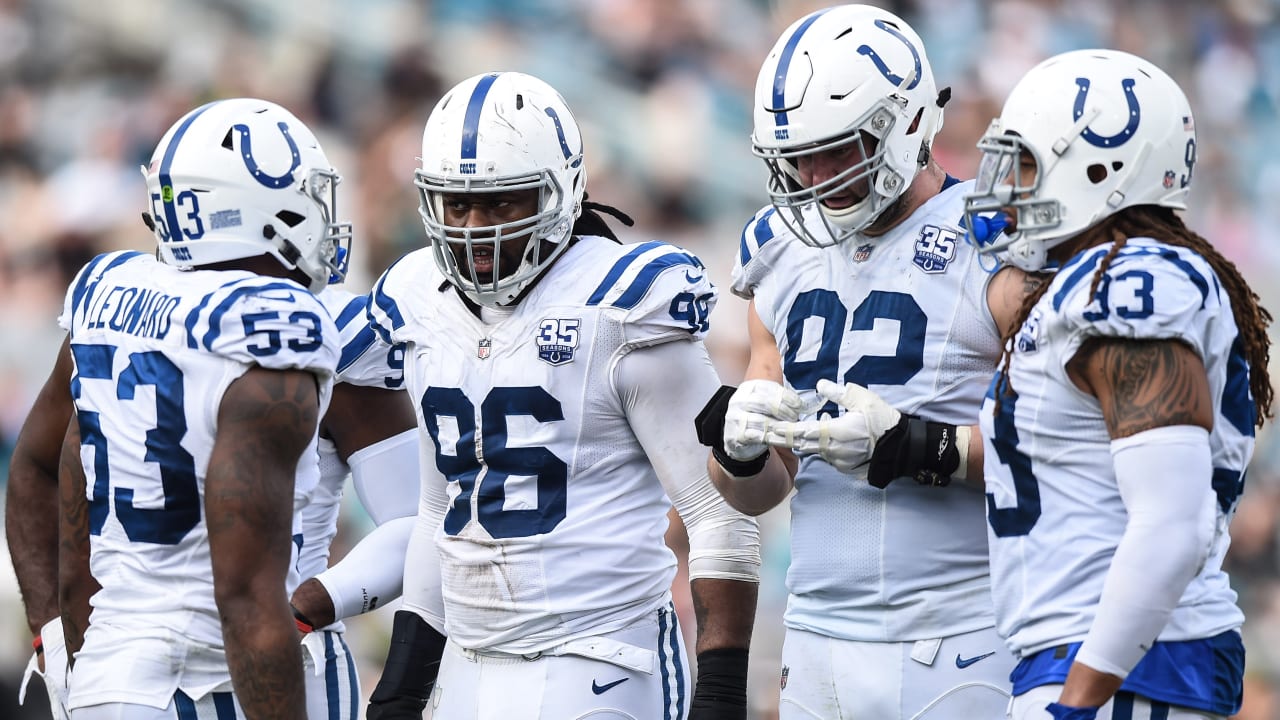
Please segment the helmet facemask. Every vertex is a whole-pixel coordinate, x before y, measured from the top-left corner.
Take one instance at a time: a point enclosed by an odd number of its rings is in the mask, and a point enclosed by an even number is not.
[[[1047,262],[1047,249],[1069,238],[1058,236],[1052,244],[1045,241],[1061,225],[1062,203],[1056,198],[1042,196],[1043,180],[1053,169],[1032,145],[1013,132],[1004,133],[997,119],[977,146],[982,153],[973,193],[966,196],[965,211],[966,228],[989,227],[998,216],[999,228],[987,233],[970,233],[975,239],[980,253],[996,255],[1027,271],[1041,270]]]

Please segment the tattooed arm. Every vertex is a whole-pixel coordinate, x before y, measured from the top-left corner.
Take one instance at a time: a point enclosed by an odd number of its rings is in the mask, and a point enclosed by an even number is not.
[[[1098,398],[1109,434],[1114,439],[1128,437],[1153,428],[1178,425],[1195,425],[1209,430],[1213,427],[1212,406],[1207,375],[1202,361],[1188,345],[1176,340],[1140,340],[1100,338],[1085,343],[1068,365],[1068,374],[1078,388]]]
[[[301,658],[294,621],[288,604],[285,584],[291,557],[291,523],[294,485],[299,459],[316,433],[319,405],[315,376],[305,371],[278,371],[254,368],[229,385],[218,412],[218,430],[205,483],[205,505],[216,597],[234,690],[247,718],[304,718],[305,707]]]
[[[1215,532],[1217,507],[1211,487],[1212,465],[1208,431],[1212,429],[1212,405],[1206,369],[1191,347],[1179,341],[1102,338],[1088,341],[1068,364],[1068,374],[1079,388],[1097,397],[1109,435],[1117,485],[1128,515],[1125,533],[1116,547],[1089,633],[1071,666],[1059,703],[1076,707],[1100,707],[1119,690],[1124,678],[1152,646],[1209,553]]]
[[[80,456],[80,435],[78,421],[69,422],[61,448],[58,483],[60,500],[58,571],[59,597],[68,666],[74,665],[74,654],[81,649],[89,620],[90,609],[89,598],[101,588],[90,572],[89,564],[90,548],[88,506],[85,475]]]
[[[25,606],[27,623],[33,635],[38,635],[45,624],[59,615],[58,579],[58,524],[53,521],[53,513],[58,503],[58,478],[59,454],[73,407],[69,389],[72,366],[68,340],[64,340],[53,369],[36,399],[18,437],[11,459],[5,511],[5,532],[15,573]]]

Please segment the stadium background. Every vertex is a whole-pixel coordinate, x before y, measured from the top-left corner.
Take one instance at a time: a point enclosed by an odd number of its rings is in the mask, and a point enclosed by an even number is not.
[[[633,213],[638,223],[623,239],[663,238],[699,253],[723,290],[743,223],[764,201],[764,167],[749,151],[752,88],[760,62],[778,34],[795,18],[827,3],[797,0],[315,0],[304,2],[259,0],[0,0],[0,484],[7,473],[7,455],[62,336],[54,321],[70,274],[101,250],[152,247],[139,218],[145,196],[139,171],[164,129],[187,109],[211,99],[250,95],[281,102],[310,124],[343,174],[342,213],[356,222],[355,268],[348,285],[362,291],[391,260],[423,243],[412,179],[424,120],[442,89],[477,72],[512,68],[538,75],[561,90],[584,129],[591,197]],[[880,3],[906,18],[925,40],[939,84],[955,88],[936,152],[951,174],[969,178],[976,167],[975,142],[1018,77],[1043,57],[1071,49],[1106,45],[1143,55],[1168,70],[1187,92],[1198,117],[1199,155],[1189,221],[1234,260],[1273,311],[1280,309],[1274,278],[1280,255],[1280,0],[1185,2],[1074,0],[918,0]],[[1248,681],[1244,719],[1280,718],[1280,449],[1265,430],[1236,521],[1228,567],[1247,614]],[[765,563],[750,692],[754,718],[775,718],[787,547],[787,511],[782,507],[762,519]],[[0,718],[26,717],[44,698],[17,709],[14,688],[31,649],[10,564],[0,562]],[[737,382],[745,362],[744,303],[726,294],[712,317],[712,349],[725,382]],[[386,609],[350,624],[366,694],[376,681],[391,616]],[[351,508],[341,542],[349,542],[369,527],[358,508]]]

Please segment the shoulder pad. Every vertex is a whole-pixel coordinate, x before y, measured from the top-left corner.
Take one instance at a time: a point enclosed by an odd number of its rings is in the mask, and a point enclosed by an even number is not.
[[[1207,262],[1190,250],[1151,242],[1126,246],[1113,258],[1095,293],[1090,297],[1090,289],[1100,263],[1110,249],[1109,245],[1090,250],[1067,264],[1056,275],[1063,279],[1051,287],[1047,295],[1053,311],[1063,316],[1074,335],[1148,339],[1178,338],[1191,344],[1201,355],[1205,324],[1220,311],[1222,304],[1218,280]]]
[[[645,338],[656,339],[679,331],[701,338],[709,328],[709,316],[716,302],[716,291],[706,274],[704,265],[696,255],[670,244],[655,241],[618,248],[625,254],[617,258],[588,298],[585,305],[626,311],[624,323],[629,327],[626,334],[629,341],[639,341]]]
[[[276,278],[254,277],[229,283],[206,295],[186,320],[187,347],[201,349],[237,361],[273,369],[303,369],[332,375],[339,359],[338,332],[327,310],[314,295],[296,283]]]
[[[397,389],[403,386],[403,344],[390,345],[382,340],[370,324],[367,309],[370,297],[331,287],[325,289],[318,297],[329,311],[337,328],[341,351],[337,368],[338,376],[335,381],[356,385]]]
[[[416,306],[426,301],[426,293],[436,291],[440,282],[444,280],[437,268],[429,247],[408,253],[397,260],[379,277],[369,295],[366,311],[370,325],[384,343],[391,344],[401,342],[400,331],[406,327],[406,316]]]

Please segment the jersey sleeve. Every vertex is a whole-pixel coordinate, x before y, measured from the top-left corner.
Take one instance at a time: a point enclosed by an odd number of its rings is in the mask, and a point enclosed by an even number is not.
[[[430,251],[423,249],[404,255],[394,263],[379,277],[369,294],[366,304],[366,315],[369,326],[387,346],[406,342],[410,330],[405,318],[420,301],[425,301],[424,293],[427,285],[431,285],[439,276],[434,267],[434,260],[429,256]]]
[[[650,345],[675,339],[704,339],[710,325],[710,316],[717,300],[717,290],[710,281],[701,260],[690,252],[664,242],[651,242],[638,245],[616,260],[587,300],[587,305],[622,311],[623,344],[634,347]]]
[[[1112,261],[1092,294],[1091,289],[1096,272],[1110,246],[1099,248],[1058,272],[1063,282],[1049,291],[1053,311],[1061,313],[1069,330],[1064,358],[1072,358],[1083,342],[1095,336],[1134,339],[1176,339],[1187,343],[1203,358],[1205,354],[1206,325],[1221,309],[1217,279],[1208,265],[1194,253],[1161,245],[1142,245],[1123,248]]]
[[[327,310],[316,297],[296,283],[272,278],[257,277],[228,284],[205,297],[200,311],[192,320],[187,344],[238,362],[276,370],[301,369],[326,377],[334,375],[340,355],[338,332]]]
[[[65,295],[62,311],[57,319],[58,325],[69,332],[73,326],[75,313],[81,311],[86,298],[90,295],[93,285],[109,270],[128,262],[150,259],[154,261],[152,256],[136,251],[117,251],[98,255],[89,262],[76,274]]]
[[[759,210],[745,225],[741,234],[738,253],[732,274],[731,291],[736,295],[748,300],[753,298],[757,287],[771,267],[770,251],[780,243],[769,243],[780,235],[790,232],[783,224],[774,207],[770,205]]]
[[[368,312],[369,295],[360,295],[328,289],[321,296],[335,323],[339,335],[340,353],[337,369],[337,381],[353,385],[391,389],[401,389],[404,382],[404,343],[390,344],[381,337],[370,323]]]

